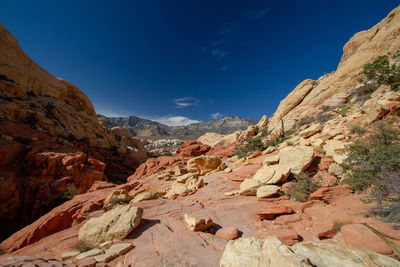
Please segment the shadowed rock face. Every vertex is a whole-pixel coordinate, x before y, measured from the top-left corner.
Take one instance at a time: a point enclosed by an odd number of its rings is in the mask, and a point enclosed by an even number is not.
[[[169,126],[156,122],[132,116],[126,117],[106,117],[98,114],[98,118],[104,118],[107,126],[110,127],[120,126],[129,129],[134,136],[145,139],[173,139],[175,138],[185,140],[195,140],[207,132],[213,132],[221,134],[229,134],[238,130],[242,130],[247,129],[249,125],[257,124],[257,120],[253,119],[246,119],[236,116],[230,116],[217,120],[212,120],[204,122],[190,124],[186,126]]]
[[[125,182],[127,177],[147,158],[147,153],[142,143],[133,137],[127,130],[120,128],[108,129],[97,117],[92,104],[86,95],[71,83],[55,77],[43,69],[25,54],[14,37],[0,24],[0,174],[0,184],[2,188],[0,195],[0,225],[10,225],[0,229],[0,239],[3,239],[21,227],[30,223],[60,204],[60,200],[67,190],[82,194],[95,182],[109,179],[115,182]]]

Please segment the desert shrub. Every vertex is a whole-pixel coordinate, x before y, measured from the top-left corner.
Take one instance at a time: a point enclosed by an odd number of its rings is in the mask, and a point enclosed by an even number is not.
[[[125,200],[120,198],[114,197],[116,198],[112,198],[107,207],[107,211],[108,211],[114,208],[115,206],[120,205],[126,204]]]
[[[359,123],[354,123],[350,125],[350,132],[353,134],[364,135],[366,133],[366,129]]]
[[[349,221],[340,219],[334,219],[333,222],[335,228],[339,233],[341,229],[344,225],[351,223]]]
[[[91,250],[92,248],[83,241],[81,240],[79,240],[79,241],[70,247],[73,249],[75,249],[81,252],[85,252]]]
[[[400,67],[395,64],[391,62],[389,55],[382,55],[373,61],[365,65],[364,64],[364,69],[363,73],[367,76],[368,79],[374,81],[379,85],[383,84],[390,85],[392,90],[398,90],[400,86]],[[397,52],[392,58],[396,58],[399,52]]]
[[[344,107],[339,110],[338,113],[342,115],[343,117],[347,116],[348,112],[351,110],[352,106],[353,105],[348,105]]]
[[[303,202],[307,200],[310,194],[314,192],[320,187],[318,182],[314,179],[313,179],[306,174],[305,173],[301,173],[301,174],[295,176],[295,180],[294,181],[289,187],[287,191],[287,195],[292,199],[295,199],[296,201]]]
[[[390,221],[396,221],[400,222],[400,206],[396,204],[400,201],[400,153],[399,132],[394,128],[390,122],[384,121],[379,121],[373,124],[373,131],[366,134],[358,139],[347,148],[348,158],[343,162],[342,166],[345,171],[345,177],[342,183],[350,184],[355,190],[360,191],[368,190],[368,198],[365,200],[375,203],[375,207],[371,211],[373,214],[381,216]]]
[[[284,136],[287,137],[288,137],[295,133],[295,130],[293,129],[291,130],[289,130],[285,131]]]
[[[356,98],[356,101],[363,102],[364,102],[370,98],[372,93],[378,89],[378,87],[375,83],[371,83],[369,84],[365,84],[359,87],[352,90],[350,94],[351,96]]]
[[[280,136],[276,136],[276,137],[271,139],[266,142],[266,147],[273,146],[277,146],[283,142],[285,140],[284,137],[279,135]]]
[[[324,149],[319,147],[315,147],[314,150],[317,152],[324,154],[326,153],[326,149],[325,151]]]
[[[243,141],[242,142],[242,143],[236,146],[236,148],[235,155],[236,155],[240,158],[246,157],[249,152],[254,152],[258,150],[261,151],[265,149],[265,147],[261,137],[257,137],[255,138],[248,138]]]
[[[72,185],[70,186],[69,186],[63,194],[57,198],[56,203],[58,205],[59,205],[65,202],[70,200],[78,193],[76,187]]]

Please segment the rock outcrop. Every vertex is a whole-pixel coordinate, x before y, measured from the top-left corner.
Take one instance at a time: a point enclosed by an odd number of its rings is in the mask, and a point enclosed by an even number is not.
[[[14,231],[30,223],[75,194],[86,192],[95,181],[110,180],[117,182],[126,181],[126,177],[147,158],[147,152],[139,140],[133,138],[129,132],[121,128],[109,129],[98,119],[92,104],[85,94],[71,83],[55,77],[40,67],[25,54],[14,37],[0,24],[0,148],[0,184],[5,189],[0,195],[0,224],[11,226],[0,230],[0,239],[4,239]]]
[[[220,267],[233,267],[238,266],[242,267],[246,266],[250,267],[263,266],[283,267],[290,266],[317,266],[315,267],[331,266],[400,266],[399,262],[393,259],[365,249],[355,248],[350,248],[333,244],[327,244],[311,242],[305,243],[298,243],[291,247],[283,245],[278,239],[274,238],[261,239],[251,238],[240,238],[240,239],[229,241],[226,247],[220,262]]]
[[[361,73],[365,64],[370,62],[379,56],[390,52],[394,54],[400,47],[400,41],[399,37],[400,27],[400,8],[396,7],[389,15],[376,25],[369,29],[356,34],[343,46],[343,55],[336,71],[325,75],[315,81],[307,79],[299,84],[286,98],[282,100],[276,111],[271,118],[268,125],[268,129],[276,133],[280,132],[281,125],[280,120],[283,120],[285,130],[293,129],[297,122],[305,118],[309,118],[317,115],[322,111],[323,107],[335,107],[345,103],[348,96],[347,89],[356,87],[358,83],[357,79],[361,77]]]

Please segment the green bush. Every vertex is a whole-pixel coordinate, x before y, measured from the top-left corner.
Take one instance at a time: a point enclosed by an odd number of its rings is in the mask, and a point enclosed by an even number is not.
[[[378,86],[375,84],[365,84],[361,86],[352,90],[353,91],[349,94],[357,99],[355,100],[363,103],[370,98],[372,93],[378,89]]]
[[[295,176],[295,180],[289,187],[287,191],[287,194],[290,198],[300,202],[303,202],[307,200],[310,194],[314,192],[320,187],[319,183],[305,173],[301,173],[301,174]]]
[[[392,90],[398,90],[400,86],[400,67],[393,63],[392,64],[388,55],[382,55],[373,61],[369,63],[364,66],[364,73],[368,79],[374,81],[379,85],[383,84],[390,85]],[[398,53],[397,54],[391,58],[396,58]]]
[[[120,205],[126,204],[125,200],[117,197],[113,198],[112,198],[107,207],[107,211],[108,211],[114,208],[115,206]]]
[[[363,135],[366,133],[366,129],[359,123],[354,123],[350,125],[350,131],[352,134]]]
[[[249,138],[245,139],[242,143],[236,146],[236,148],[235,155],[236,155],[240,158],[246,157],[249,152],[261,151],[265,149],[266,148],[260,136],[255,138]]]
[[[58,205],[60,205],[65,202],[70,200],[78,193],[76,187],[72,185],[67,188],[67,189],[62,195],[57,198],[56,203]]]
[[[369,195],[368,201],[374,202],[376,206],[371,212],[377,215],[394,218],[400,222],[400,206],[396,204],[400,201],[400,153],[399,132],[393,127],[391,122],[385,121],[379,121],[373,124],[373,131],[366,134],[358,139],[347,148],[348,158],[343,162],[342,166],[345,171],[345,177],[342,183],[348,184],[354,187],[354,190],[361,191],[368,189]]]
[[[344,117],[346,117],[348,112],[351,110],[352,106],[353,105],[348,105],[344,107],[339,110],[338,113],[342,115]]]

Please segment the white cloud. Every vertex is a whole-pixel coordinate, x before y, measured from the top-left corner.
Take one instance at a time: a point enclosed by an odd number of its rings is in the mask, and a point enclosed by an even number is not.
[[[167,115],[169,116],[157,117],[148,119],[153,120],[169,126],[178,126],[187,125],[193,123],[197,123],[201,121],[191,119],[183,116],[179,116]]]
[[[222,71],[226,71],[229,67],[230,66],[223,66],[221,69]]]
[[[177,98],[172,100],[173,103],[175,103],[177,108],[181,108],[195,105],[199,104],[200,101],[198,99],[191,97],[184,97],[180,98]]]
[[[217,119],[221,118],[225,116],[225,114],[218,112],[211,114],[211,116],[213,119]]]

